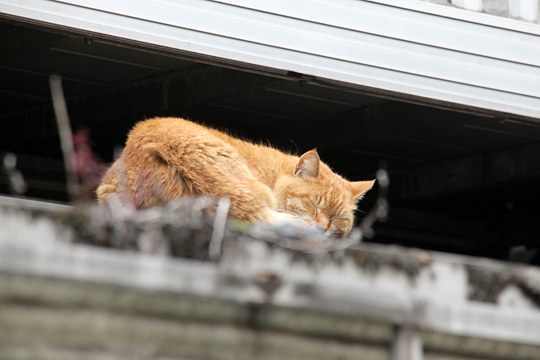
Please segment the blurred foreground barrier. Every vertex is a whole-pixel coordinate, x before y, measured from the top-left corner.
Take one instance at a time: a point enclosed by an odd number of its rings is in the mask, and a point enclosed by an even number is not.
[[[64,206],[3,199],[0,211],[0,359],[352,359],[540,359],[540,269],[488,260],[385,246],[363,245],[341,251],[313,254],[282,247],[263,238],[275,236],[270,228],[231,232],[224,236],[219,261],[199,260],[171,256],[170,251],[134,251],[137,245],[122,250],[77,243],[81,224],[72,222],[74,209]],[[157,242],[156,231],[171,231],[157,227],[151,233],[132,233]],[[284,237],[293,235],[290,229],[274,229]],[[179,224],[172,232],[179,236],[185,231]],[[202,225],[198,232],[208,235],[205,230]]]

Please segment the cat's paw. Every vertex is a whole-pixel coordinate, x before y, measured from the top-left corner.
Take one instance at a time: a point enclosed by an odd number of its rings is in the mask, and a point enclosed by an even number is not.
[[[293,239],[303,240],[307,239],[314,240],[320,240],[325,237],[324,232],[314,224],[310,223],[300,216],[290,213],[273,210],[268,210],[268,221],[256,224],[250,230],[262,238]]]
[[[301,217],[290,213],[273,210],[268,210],[265,222],[271,224],[275,225],[286,224],[298,226],[308,226],[307,222]]]

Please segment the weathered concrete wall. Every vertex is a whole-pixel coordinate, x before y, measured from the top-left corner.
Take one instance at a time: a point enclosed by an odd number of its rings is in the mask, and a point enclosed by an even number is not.
[[[371,359],[540,359],[540,269],[479,259],[384,246],[364,245],[346,250],[312,254],[282,245],[303,243],[318,246],[301,239],[291,240],[291,229],[249,229],[224,236],[219,260],[215,262],[174,258],[148,246],[146,255],[129,248],[122,250],[72,243],[81,231],[82,210],[59,208],[46,214],[38,209],[18,208],[12,205],[0,208],[0,320],[0,352],[2,359]],[[127,232],[133,220],[127,216],[115,225]],[[192,233],[193,229],[177,226],[174,231],[181,237]],[[143,213],[138,227],[143,227],[143,217],[158,225],[160,220]],[[143,232],[144,243],[149,241],[148,233]],[[169,240],[155,235],[153,241]],[[168,216],[177,217],[184,215],[178,212]]]

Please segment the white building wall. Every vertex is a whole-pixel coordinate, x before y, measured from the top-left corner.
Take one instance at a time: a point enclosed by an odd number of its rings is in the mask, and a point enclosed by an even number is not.
[[[482,12],[494,15],[526,21],[540,23],[540,9],[538,0],[424,0],[429,2],[444,5],[452,6],[478,12]]]

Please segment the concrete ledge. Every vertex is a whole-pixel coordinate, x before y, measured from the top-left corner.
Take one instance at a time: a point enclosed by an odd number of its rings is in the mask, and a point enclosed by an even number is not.
[[[0,211],[0,226],[10,231],[0,233],[0,330],[0,351],[7,359],[90,358],[94,359],[127,358],[184,359],[188,358],[245,359],[353,358],[384,359],[408,347],[397,341],[411,341],[425,358],[485,358],[540,359],[540,269],[479,259],[384,246],[364,245],[344,252],[312,255],[281,247],[245,234],[225,238],[220,262],[199,261],[70,243],[76,232],[54,216],[39,215],[23,209],[5,208]]]

